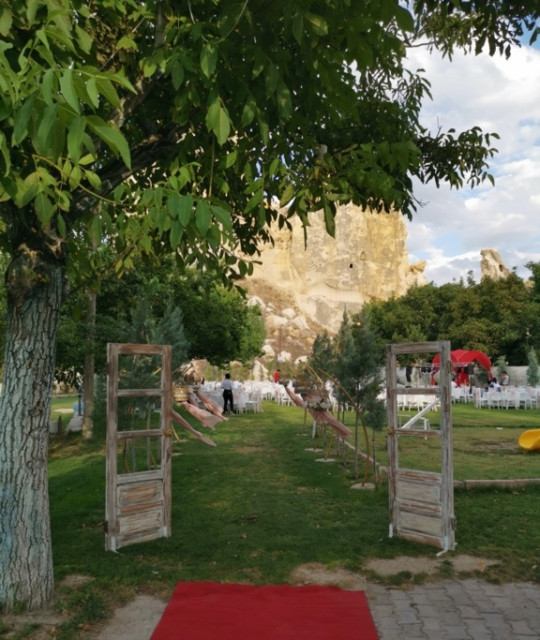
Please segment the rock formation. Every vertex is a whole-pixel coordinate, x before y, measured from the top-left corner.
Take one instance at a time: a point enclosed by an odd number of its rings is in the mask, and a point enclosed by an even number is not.
[[[481,252],[482,259],[480,264],[481,272],[481,279],[488,278],[495,280],[506,278],[510,273],[509,269],[504,264],[497,250],[493,249],[482,249]]]
[[[260,265],[256,265],[252,276],[244,283],[254,303],[260,304],[266,323],[268,338],[266,346],[267,359],[286,360],[309,354],[314,337],[325,329],[333,335],[339,328],[344,312],[357,313],[365,303],[403,295],[411,286],[426,284],[424,275],[425,261],[409,264],[406,246],[406,227],[402,215],[397,212],[377,214],[363,211],[351,204],[340,208],[336,217],[336,231],[334,239],[326,233],[321,211],[310,215],[306,246],[300,220],[292,220],[292,230],[273,230],[274,245],[266,245],[261,248]]]

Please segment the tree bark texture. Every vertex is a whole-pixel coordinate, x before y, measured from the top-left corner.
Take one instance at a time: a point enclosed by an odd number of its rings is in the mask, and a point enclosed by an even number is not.
[[[55,363],[57,326],[63,292],[63,266],[51,258],[45,259],[25,247],[10,265],[6,278],[8,319],[2,392],[0,396],[0,609],[8,611],[23,603],[28,610],[41,609],[52,599],[54,585],[50,523],[47,468],[50,409]]]
[[[94,424],[93,420],[94,406],[94,394],[95,360],[93,351],[86,353],[84,361],[83,383],[84,387],[84,406],[82,430],[83,438],[89,439],[93,436]],[[88,306],[86,318],[88,327],[92,327],[87,336],[87,340],[91,343],[93,349],[93,342],[96,320],[96,316],[97,296],[95,292],[90,292],[88,296]]]

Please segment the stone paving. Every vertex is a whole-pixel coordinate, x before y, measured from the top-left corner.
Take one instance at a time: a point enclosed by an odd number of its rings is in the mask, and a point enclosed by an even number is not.
[[[540,587],[529,583],[513,583],[496,585],[475,579],[460,580],[445,580],[414,586],[408,589],[394,588],[368,583],[365,589],[371,612],[381,640],[540,640]]]

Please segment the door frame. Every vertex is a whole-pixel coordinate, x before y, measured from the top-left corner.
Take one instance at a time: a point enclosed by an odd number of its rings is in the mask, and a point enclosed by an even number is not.
[[[452,426],[451,407],[451,362],[449,341],[391,344],[386,347],[387,412],[388,428],[387,448],[388,456],[389,508],[389,537],[397,536],[414,541],[439,547],[443,552],[455,549],[455,532],[456,524],[454,512]],[[410,354],[434,354],[440,354],[439,382],[437,386],[427,387],[398,387],[397,375],[398,357]],[[402,438],[440,438],[441,454],[440,472],[400,468],[398,439]],[[399,426],[397,398],[399,394],[412,395],[431,395],[440,402],[440,430],[414,428],[414,420],[409,420],[405,428]],[[426,410],[420,412],[423,416]]]
[[[107,347],[107,414],[105,549],[115,551],[120,547],[171,535],[171,499],[172,421],[171,345],[160,345],[109,343]],[[119,373],[118,361],[120,355],[143,356],[156,356],[161,358],[159,386],[141,389],[118,389]],[[119,430],[118,401],[119,397],[146,398],[159,398],[159,424],[157,428],[133,430]],[[145,438],[148,444],[150,438],[159,438],[159,456],[157,468],[124,472],[118,469],[118,451],[121,444]]]

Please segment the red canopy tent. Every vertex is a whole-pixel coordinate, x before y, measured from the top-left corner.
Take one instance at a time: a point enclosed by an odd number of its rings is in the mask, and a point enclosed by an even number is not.
[[[475,362],[487,371],[490,372],[491,366],[491,360],[485,353],[475,350],[468,350],[459,349],[451,351],[451,362],[454,367],[465,366],[474,362]],[[438,368],[440,358],[438,353],[432,360],[433,365]]]

